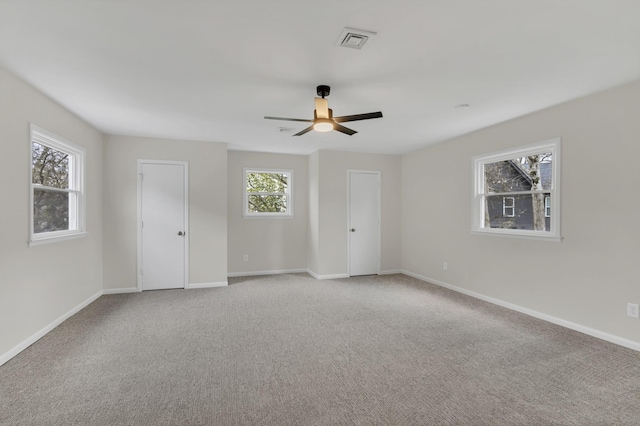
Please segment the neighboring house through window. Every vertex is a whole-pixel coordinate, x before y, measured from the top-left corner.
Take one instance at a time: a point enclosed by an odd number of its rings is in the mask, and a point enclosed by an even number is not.
[[[293,196],[292,192],[293,180],[293,170],[258,169],[244,168],[244,217],[285,217],[293,215]]]
[[[560,240],[560,213],[559,209],[560,185],[560,139],[554,139],[549,141],[490,154],[478,156],[473,159],[474,174],[473,217],[472,232],[480,234],[491,234]]]
[[[30,131],[31,156],[30,233],[29,241],[31,245],[77,237],[84,235],[84,183],[85,153],[84,149],[62,138],[31,124]]]

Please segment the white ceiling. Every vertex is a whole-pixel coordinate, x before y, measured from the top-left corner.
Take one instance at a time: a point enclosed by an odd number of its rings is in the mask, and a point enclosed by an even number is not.
[[[640,0],[625,0],[259,0],[0,0],[0,66],[19,76],[105,133],[230,143],[230,149],[307,154],[322,149],[393,153],[404,153],[543,108],[640,78]],[[316,85],[327,84],[333,89],[328,101],[336,116],[382,111],[383,119],[344,123],[360,133],[350,137],[337,132],[323,133],[311,132],[299,138],[278,131],[279,126],[302,130],[306,123],[264,120],[265,115],[312,119]],[[346,26],[378,32],[361,51],[337,46],[335,41]],[[458,104],[471,104],[471,108],[455,109]]]

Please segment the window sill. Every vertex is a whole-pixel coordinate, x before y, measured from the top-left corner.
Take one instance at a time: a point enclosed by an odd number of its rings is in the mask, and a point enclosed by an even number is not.
[[[491,228],[491,230],[480,230],[478,229],[470,231],[472,235],[477,235],[497,237],[502,237],[523,239],[543,241],[554,242],[558,243],[562,242],[563,237],[555,235],[546,235],[539,232],[535,232],[531,231],[531,233],[517,232],[510,231],[506,230],[498,230],[495,228]]]
[[[244,220],[245,219],[293,219],[293,215],[270,215],[264,214],[266,215],[246,215],[247,214],[243,215]]]
[[[87,232],[82,231],[82,232],[67,233],[67,234],[44,237],[34,239],[29,241],[29,247],[37,246],[46,244],[59,242],[69,240],[83,238],[87,236]]]

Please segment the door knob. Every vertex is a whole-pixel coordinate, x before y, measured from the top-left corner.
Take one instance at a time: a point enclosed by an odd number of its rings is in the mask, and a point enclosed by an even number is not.
[[[179,231],[178,234],[178,236],[182,236],[186,234],[186,233],[181,232],[183,231]]]
[[[349,231],[354,232],[357,230],[355,228],[350,228],[352,229]]]

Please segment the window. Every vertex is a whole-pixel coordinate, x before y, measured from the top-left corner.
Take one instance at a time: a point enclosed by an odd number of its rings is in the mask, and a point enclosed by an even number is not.
[[[515,215],[515,198],[513,197],[503,197],[503,216],[506,217],[514,217]]]
[[[555,139],[536,144],[486,155],[474,157],[473,162],[474,171],[473,220],[472,233],[525,237],[561,241],[560,230],[559,192],[560,140]]]
[[[287,170],[244,169],[244,188],[245,192],[244,201],[244,217],[275,217],[292,216],[293,212],[292,192],[291,190],[293,182],[293,171]]]
[[[545,216],[546,218],[550,218],[551,216],[550,197],[549,196],[545,196]]]
[[[61,138],[32,124],[30,130],[31,157],[30,232],[30,245],[38,244],[76,237],[84,235],[84,195],[83,191],[85,154],[83,149]]]

